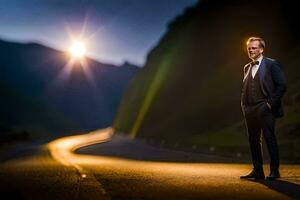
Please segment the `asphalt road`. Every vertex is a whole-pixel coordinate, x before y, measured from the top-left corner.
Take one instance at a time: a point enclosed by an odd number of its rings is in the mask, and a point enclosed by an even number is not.
[[[27,199],[157,199],[300,199],[300,165],[281,165],[282,178],[275,181],[268,181],[240,180],[239,176],[251,171],[251,164],[232,163],[229,159],[214,156],[188,153],[157,148],[131,140],[123,136],[113,136],[111,142],[111,129],[106,129],[94,133],[60,139],[44,145],[34,147],[26,153],[22,152],[20,156],[14,156],[1,164],[0,169],[0,186],[1,198],[6,195],[10,198]],[[265,165],[265,172],[268,173],[268,167]],[[216,159],[219,159],[219,163],[215,163]]]

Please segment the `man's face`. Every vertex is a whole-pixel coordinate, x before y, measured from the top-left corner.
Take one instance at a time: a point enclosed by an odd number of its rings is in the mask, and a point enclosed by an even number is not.
[[[263,49],[264,48],[260,47],[260,42],[258,41],[251,41],[253,42],[249,42],[249,44],[247,46],[248,55],[250,59],[255,60],[261,56],[263,52]]]

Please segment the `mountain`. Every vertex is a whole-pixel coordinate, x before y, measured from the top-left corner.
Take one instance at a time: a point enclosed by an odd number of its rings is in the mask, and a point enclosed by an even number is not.
[[[121,66],[117,66],[98,62],[87,57],[82,64],[77,59],[72,61],[68,54],[64,52],[58,51],[36,43],[20,43],[4,41],[0,40],[0,111],[1,109],[0,121],[1,135],[5,134],[25,132],[32,137],[40,137],[52,135],[74,134],[82,132],[112,125],[114,118],[124,91],[130,81],[139,69],[138,67],[126,62]]]
[[[246,51],[246,40],[251,36],[260,36],[266,40],[266,49],[265,56],[277,59],[282,65],[288,81],[288,91],[284,98],[284,102],[286,114],[284,118],[279,120],[277,126],[279,142],[282,147],[282,156],[291,158],[291,151],[300,152],[299,145],[295,145],[300,141],[300,112],[300,85],[299,72],[300,34],[298,21],[299,15],[299,5],[292,1],[274,0],[257,1],[236,0],[201,0],[193,7],[187,8],[183,15],[177,17],[168,24],[168,30],[157,45],[152,49],[148,55],[146,63],[131,83],[122,100],[121,105],[114,123],[116,130],[130,134],[131,136],[166,145],[175,148],[185,148],[191,150],[199,149],[217,152],[231,152],[239,156],[249,153],[246,132],[240,107],[240,97],[244,65],[249,62]]]

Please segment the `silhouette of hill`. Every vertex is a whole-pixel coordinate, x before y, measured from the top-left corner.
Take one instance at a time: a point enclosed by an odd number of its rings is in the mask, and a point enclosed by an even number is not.
[[[127,87],[128,83],[136,73],[139,68],[129,63],[125,63],[121,66],[117,66],[101,63],[91,59],[86,58],[83,65],[78,61],[74,61],[72,65],[68,63],[71,59],[67,53],[58,51],[36,43],[31,43],[23,44],[14,42],[0,41],[0,108],[1,112],[0,119],[1,134],[7,135],[24,131],[32,137],[40,137],[52,135],[73,134],[104,127],[111,125],[120,102],[123,92]]]
[[[199,149],[218,152],[232,152],[239,156],[249,153],[246,132],[240,107],[240,94],[242,85],[243,67],[249,60],[246,53],[245,44],[248,37],[253,36],[262,36],[266,41],[266,49],[265,56],[277,59],[283,66],[288,82],[288,91],[284,99],[286,116],[278,121],[277,129],[283,157],[295,158],[300,155],[292,155],[291,152],[300,152],[297,142],[299,142],[300,118],[299,110],[300,106],[300,89],[299,72],[300,34],[298,22],[299,14],[299,7],[294,1],[272,0],[261,1],[209,0],[200,0],[196,6],[188,8],[183,15],[179,16],[169,23],[167,32],[149,54],[144,68],[140,70],[130,85],[122,101],[114,126],[118,131],[127,133],[154,142],[176,148]]]

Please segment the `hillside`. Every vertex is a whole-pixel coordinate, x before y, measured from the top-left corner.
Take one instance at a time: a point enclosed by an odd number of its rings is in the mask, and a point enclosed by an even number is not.
[[[82,65],[79,61],[75,61],[70,65],[70,56],[66,53],[58,51],[36,43],[29,43],[25,44],[0,40],[0,108],[1,112],[0,119],[1,134],[9,135],[13,133],[26,132],[32,137],[57,136],[68,134],[74,134],[109,126],[112,124],[122,96],[129,82],[138,70],[139,67],[126,63],[122,66],[117,66],[106,64],[87,58],[85,60],[86,65]]]
[[[297,144],[300,140],[300,116],[299,112],[300,104],[300,85],[299,72],[300,34],[298,22],[295,20],[299,18],[299,7],[293,1],[269,0],[262,1],[202,0],[194,7],[186,9],[185,13],[169,23],[167,32],[156,46],[148,55],[147,63],[131,83],[121,104],[114,126],[118,131],[127,133],[134,137],[142,138],[153,143],[167,145],[173,148],[184,148],[190,150],[212,151],[216,153],[229,153],[240,156],[249,153],[246,132],[240,107],[240,95],[242,83],[243,67],[249,60],[246,53],[245,43],[248,37],[257,35],[263,37],[266,41],[266,49],[265,56],[275,58],[282,63],[288,82],[288,92],[284,98],[285,112],[285,117],[279,120],[277,126],[279,140],[282,150],[282,157],[287,159],[294,160],[300,156],[292,152],[300,152]]]

